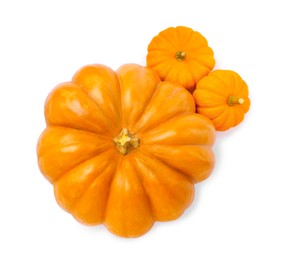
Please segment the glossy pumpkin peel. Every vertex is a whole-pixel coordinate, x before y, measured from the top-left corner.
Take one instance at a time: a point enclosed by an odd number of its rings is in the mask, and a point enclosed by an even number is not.
[[[183,26],[178,26],[176,27],[170,27],[162,31],[152,39],[148,47],[148,51],[146,59],[148,67],[157,72],[161,79],[179,83],[188,90],[193,91],[198,81],[209,73],[213,69],[215,65],[214,52],[208,45],[206,38],[198,32],[190,28]]]
[[[240,124],[243,120],[246,113],[249,111],[250,103],[248,87],[245,81],[241,78],[239,74],[230,70],[216,70],[200,80],[193,95],[195,99],[197,107],[197,112],[205,116],[211,120],[218,131],[225,131]]]
[[[175,83],[161,81],[154,71],[135,64],[128,64],[119,68],[116,72],[103,65],[88,65],[79,70],[70,82],[62,83],[52,90],[45,103],[45,115],[47,126],[38,140],[37,153],[40,170],[53,186],[56,199],[60,206],[80,222],[87,225],[96,225],[103,224],[114,234],[124,237],[137,237],[146,233],[156,221],[170,221],[179,218],[193,201],[195,184],[207,178],[214,168],[214,155],[212,149],[215,139],[215,129],[209,119],[195,113],[195,104],[192,95],[181,86]]]

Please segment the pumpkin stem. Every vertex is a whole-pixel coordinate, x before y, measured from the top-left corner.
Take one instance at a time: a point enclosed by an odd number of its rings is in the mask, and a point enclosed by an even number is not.
[[[239,98],[234,96],[229,96],[227,100],[228,105],[231,106],[238,104],[243,104],[245,100],[243,98]]]
[[[183,61],[186,57],[186,53],[183,51],[179,51],[175,53],[177,54],[175,56],[178,61]]]
[[[125,155],[129,153],[132,150],[138,147],[140,143],[140,139],[133,134],[129,132],[129,130],[125,128],[123,128],[118,136],[116,136],[113,140],[115,144],[117,149],[121,154]]]

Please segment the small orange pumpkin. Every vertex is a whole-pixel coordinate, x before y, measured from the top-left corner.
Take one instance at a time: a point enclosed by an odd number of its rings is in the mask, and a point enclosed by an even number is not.
[[[198,82],[196,89],[193,94],[197,107],[197,112],[205,116],[211,120],[218,131],[224,131],[239,124],[243,121],[245,113],[247,113],[250,107],[250,100],[248,96],[248,87],[246,83],[236,72],[228,70],[215,70]]]
[[[214,166],[214,155],[210,147],[214,144],[215,132],[213,125],[207,118],[195,113],[195,105],[192,95],[181,86],[167,82],[161,82],[156,73],[139,65],[129,64],[121,67],[115,72],[103,65],[90,65],[79,70],[70,82],[60,84],[49,95],[45,104],[45,114],[47,126],[39,139],[37,150],[39,167],[44,176],[53,184],[56,199],[60,206],[81,222],[88,225],[97,225],[103,223],[113,233],[123,237],[137,237],[147,232],[155,221],[169,221],[178,218],[192,202],[194,197],[194,184],[208,178]]]
[[[175,28],[171,27],[161,32],[153,38],[148,47],[147,62],[147,66],[157,72],[161,79],[177,82],[189,90],[193,90],[197,82],[214,68],[215,62],[213,50],[208,45],[207,39],[198,32],[193,30],[189,27],[179,26]]]

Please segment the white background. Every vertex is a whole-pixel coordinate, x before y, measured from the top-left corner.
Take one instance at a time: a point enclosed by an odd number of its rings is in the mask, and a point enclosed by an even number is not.
[[[70,259],[141,259],[237,259],[289,259],[289,153],[288,122],[289,16],[288,1],[275,0],[271,1],[179,0],[151,1],[96,1],[64,1],[0,0],[0,155],[0,259]],[[36,154],[36,145],[38,137],[45,126],[43,114],[43,103],[50,90],[60,82],[67,81],[81,66],[92,63],[101,63],[116,69],[122,64],[132,62],[145,65],[146,48],[152,37],[168,27],[178,25],[188,26],[204,35],[215,52],[216,68],[236,70],[249,85],[252,106],[244,121],[239,127],[217,135],[217,141],[214,149],[216,156],[216,167],[210,178],[197,185],[196,198],[192,205],[179,220],[167,223],[158,223],[145,235],[136,239],[122,239],[111,234],[103,227],[84,227],[59,208],[54,199],[52,186],[46,181],[38,170]]]

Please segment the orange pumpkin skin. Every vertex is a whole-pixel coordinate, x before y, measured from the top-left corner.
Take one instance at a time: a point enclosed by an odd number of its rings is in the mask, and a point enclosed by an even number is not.
[[[121,66],[116,72],[102,65],[90,65],[82,68],[74,76],[71,82],[60,84],[49,94],[45,104],[45,115],[47,126],[39,139],[37,150],[39,167],[44,176],[53,184],[56,199],[60,206],[82,223],[89,225],[97,225],[103,223],[112,233],[124,237],[136,237],[144,234],[150,229],[155,221],[169,221],[178,218],[192,202],[194,197],[194,184],[208,178],[214,166],[214,155],[211,149],[215,139],[215,131],[211,122],[206,118],[196,113],[193,97],[183,87],[167,82],[161,82],[156,73],[146,68],[133,64]]]
[[[196,89],[193,94],[197,107],[197,112],[205,116],[211,120],[218,131],[224,131],[236,126],[243,121],[245,113],[247,113],[250,107],[250,103],[248,87],[245,81],[236,72],[228,70],[215,70],[198,82]]]
[[[198,32],[193,30],[189,27],[179,26],[175,28],[171,27],[166,29],[153,38],[148,47],[147,62],[147,66],[157,72],[161,79],[164,80],[176,82],[182,85],[190,91],[193,91],[197,82],[203,77],[207,75],[215,67],[215,62],[213,50],[209,47],[206,38]]]

